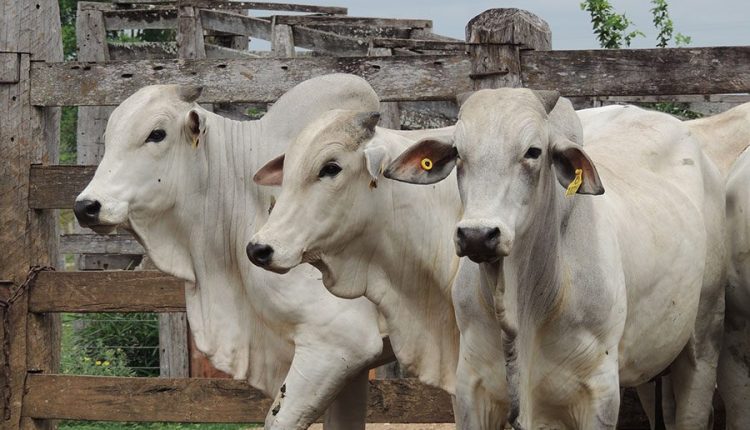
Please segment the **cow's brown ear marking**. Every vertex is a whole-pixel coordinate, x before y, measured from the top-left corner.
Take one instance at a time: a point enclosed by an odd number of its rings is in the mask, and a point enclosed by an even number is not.
[[[203,90],[203,86],[197,86],[183,85],[178,87],[178,97],[183,101],[188,103],[192,103],[196,101],[200,96]]]
[[[456,164],[458,153],[452,142],[452,138],[427,138],[419,141],[408,149],[392,162],[384,172],[385,177],[403,182],[419,184],[430,184],[438,182],[448,176]]]
[[[256,172],[253,178],[254,182],[260,185],[273,186],[279,186],[282,184],[283,174],[283,168],[285,155],[283,154],[266,163],[263,167]]]

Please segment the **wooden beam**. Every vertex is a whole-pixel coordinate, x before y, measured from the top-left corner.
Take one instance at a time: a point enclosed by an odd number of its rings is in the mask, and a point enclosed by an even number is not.
[[[536,89],[558,89],[563,95],[578,96],[691,94],[737,93],[750,91],[750,46],[731,47],[612,50],[521,52],[521,75],[524,86]]]
[[[320,25],[314,24],[305,24],[304,28],[327,32],[363,41],[363,42],[371,38],[393,38],[406,39],[410,38],[415,30],[410,28],[398,27],[389,27],[385,26],[375,27],[361,26],[342,24]]]
[[[121,9],[103,12],[107,31],[121,30],[126,29],[173,29],[177,27],[177,9]]]
[[[32,63],[31,103],[40,106],[79,105],[117,105],[143,85],[173,83],[192,84],[201,83],[205,88],[200,102],[272,102],[298,83],[313,77],[330,73],[351,73],[367,79],[383,101],[420,100],[446,100],[471,89],[469,58],[462,55],[440,56],[426,56],[410,57],[357,57],[345,58],[323,57],[283,59],[244,59],[179,61],[136,61],[124,63]]]
[[[47,166],[35,165],[31,167],[29,182],[29,207],[33,209],[71,209],[77,196],[85,187],[93,176],[97,166]]]
[[[177,47],[175,42],[143,42],[125,43],[111,42],[107,44],[110,57],[113,61],[153,60],[177,58]],[[208,44],[206,48],[208,51]]]
[[[59,253],[64,254],[145,254],[144,250],[134,237],[128,234],[113,234],[109,235],[87,234],[64,234],[60,236]]]
[[[185,302],[184,281],[156,271],[81,271],[79,272],[44,272],[40,274],[29,294],[29,312],[37,313],[82,312],[185,312]]]
[[[271,36],[271,22],[261,19],[229,12],[205,10],[200,10],[203,28],[207,30],[239,35],[243,35],[264,40],[270,40]]]
[[[300,4],[278,3],[261,2],[239,1],[196,0],[195,0],[183,0],[179,3],[184,6],[189,6],[207,9],[235,9],[298,12],[316,13],[338,15],[346,15],[348,12],[347,8]],[[159,5],[176,4],[178,0],[112,0],[115,5],[131,5],[154,4]]]
[[[17,53],[5,52],[0,52],[0,84],[10,84],[19,82],[20,67],[19,56]]]
[[[295,46],[329,54],[339,56],[349,56],[366,55],[369,47],[369,42],[363,37],[357,38],[344,36],[328,31],[319,30],[301,26],[293,26],[292,29]]]
[[[28,374],[23,411],[24,417],[80,420],[158,422],[241,422],[246,423],[263,421],[272,402],[258,391],[250,387],[246,382],[228,379],[209,379],[127,378],[60,375],[40,375]],[[450,396],[441,390],[426,386],[413,379],[370,381],[368,422],[413,423],[430,423],[453,422]]]
[[[295,25],[301,25],[305,26],[310,25],[339,25],[369,27],[380,27],[415,28],[432,28],[432,20],[416,19],[382,18],[372,17],[334,16],[308,15],[275,15],[276,22],[280,24]]]
[[[468,51],[471,44],[459,41],[457,42],[448,42],[435,40],[421,39],[391,38],[376,38],[372,40],[373,47],[392,48],[403,48],[423,50],[457,51]]]

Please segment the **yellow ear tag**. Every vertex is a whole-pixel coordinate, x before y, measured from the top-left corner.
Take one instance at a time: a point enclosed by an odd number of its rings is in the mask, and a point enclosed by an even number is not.
[[[573,196],[577,192],[583,181],[582,178],[582,169],[575,169],[575,178],[571,182],[567,188],[565,195],[568,197]]]
[[[199,141],[199,136],[198,138],[197,136],[193,138],[193,147],[194,149],[198,147]]]
[[[424,170],[428,171],[432,169],[433,167],[433,163],[431,159],[427,158],[423,158],[421,161],[421,166],[423,169]]]

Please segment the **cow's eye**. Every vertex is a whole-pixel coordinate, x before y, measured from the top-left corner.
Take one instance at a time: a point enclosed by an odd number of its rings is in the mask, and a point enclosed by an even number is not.
[[[328,162],[323,166],[319,172],[318,176],[319,178],[328,177],[335,177],[342,169],[337,163],[333,162]]]
[[[149,135],[146,140],[146,142],[160,142],[165,139],[166,135],[166,131],[162,129],[154,129]]]
[[[530,147],[526,152],[524,155],[524,158],[529,159],[537,159],[541,155],[542,151],[540,148],[534,147]]]

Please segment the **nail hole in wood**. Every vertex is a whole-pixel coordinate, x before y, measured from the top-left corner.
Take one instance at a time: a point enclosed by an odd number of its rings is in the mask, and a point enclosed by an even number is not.
[[[124,73],[120,76],[123,78],[132,78],[133,74],[131,73]]]

